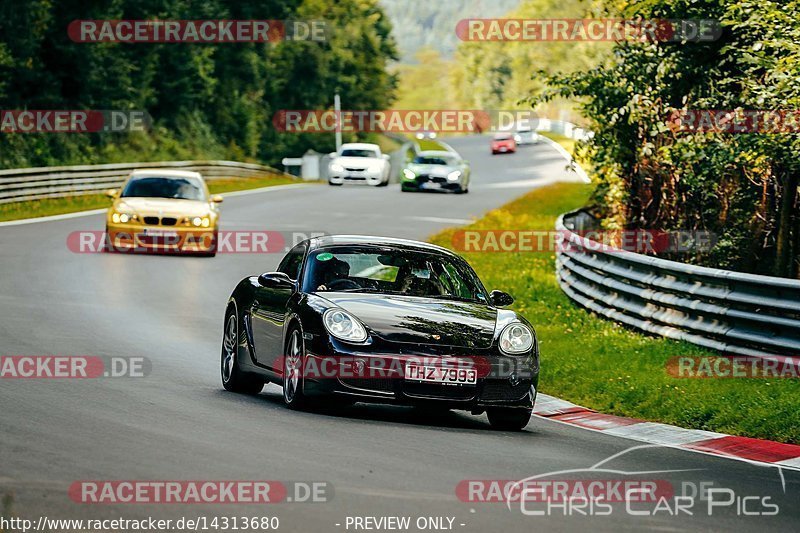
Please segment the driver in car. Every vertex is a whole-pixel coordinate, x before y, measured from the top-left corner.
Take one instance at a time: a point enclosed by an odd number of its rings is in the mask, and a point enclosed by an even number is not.
[[[324,265],[324,270],[321,278],[324,282],[316,288],[317,291],[323,291],[334,290],[329,286],[335,285],[337,281],[349,280],[349,275],[350,267],[348,263],[334,257],[331,259],[322,263]]]
[[[425,268],[412,268],[406,267],[402,269],[401,276],[397,276],[401,279],[400,286],[400,291],[405,294],[419,296],[431,296],[444,294],[443,288],[432,275],[431,271]]]

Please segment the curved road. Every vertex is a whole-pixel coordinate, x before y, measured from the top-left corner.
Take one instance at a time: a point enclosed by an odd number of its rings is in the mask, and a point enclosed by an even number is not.
[[[0,380],[0,494],[14,494],[11,511],[22,517],[81,518],[278,515],[283,531],[346,531],[347,516],[453,516],[453,529],[464,531],[530,531],[544,526],[559,531],[592,530],[792,530],[798,522],[798,473],[769,468],[667,448],[637,448],[607,463],[618,472],[602,474],[599,479],[666,479],[674,488],[698,486],[702,482],[733,490],[736,498],[755,495],[745,510],[770,512],[763,498],[780,506],[778,516],[739,516],[735,503],[708,514],[705,500],[677,517],[664,510],[653,516],[631,516],[620,503],[609,516],[583,516],[576,510],[553,509],[545,516],[525,516],[516,505],[461,502],[454,489],[464,479],[512,480],[559,471],[585,468],[640,444],[535,418],[523,433],[490,431],[485,417],[459,413],[433,416],[408,408],[363,405],[321,413],[292,412],[282,407],[280,389],[271,385],[255,398],[223,392],[219,382],[218,367],[224,301],[240,277],[274,269],[282,254],[224,254],[212,259],[201,258],[70,253],[65,244],[68,233],[80,230],[103,230],[102,214],[0,228],[0,334],[2,355],[54,354],[147,357],[153,370],[146,378],[79,380]],[[445,227],[463,224],[541,184],[568,178],[564,159],[548,144],[522,147],[516,155],[490,157],[487,138],[466,136],[449,142],[473,164],[473,178],[470,195],[402,194],[397,185],[383,188],[309,186],[229,197],[223,205],[222,229],[372,234],[421,239]],[[333,486],[333,498],[327,503],[283,503],[270,506],[124,505],[73,504],[66,492],[73,481],[90,480],[236,480],[327,481]],[[547,475],[564,479],[583,478],[586,472]],[[548,353],[543,354],[545,392]]]

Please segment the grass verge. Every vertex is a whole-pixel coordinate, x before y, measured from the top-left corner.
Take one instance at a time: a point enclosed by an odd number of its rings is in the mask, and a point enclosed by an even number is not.
[[[560,145],[570,154],[574,155],[575,140],[565,136],[557,133],[541,131],[539,134],[550,139],[554,141]]]
[[[7,221],[48,216],[109,207],[110,199],[103,194],[93,194],[71,197],[46,199],[5,204],[0,204],[0,221]],[[209,180],[208,184],[211,194],[217,194],[301,182],[299,179],[280,175],[261,178],[225,178]]]
[[[513,308],[528,318],[537,329],[542,356],[541,391],[605,413],[633,417],[686,427],[800,444],[800,381],[796,379],[679,379],[666,374],[666,361],[673,356],[715,355],[691,344],[642,335],[590,313],[572,303],[561,291],[555,279],[555,255],[546,252],[530,253],[471,252],[462,254],[476,270],[488,288],[507,291],[517,298]],[[538,189],[494,211],[467,227],[476,230],[553,230],[557,215],[584,205],[592,192],[590,184],[558,184]],[[433,242],[452,249],[453,228],[431,237]]]

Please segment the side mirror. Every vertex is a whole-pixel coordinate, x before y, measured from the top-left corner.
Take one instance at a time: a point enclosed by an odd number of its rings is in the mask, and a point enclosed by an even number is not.
[[[385,160],[389,161],[391,159],[389,155],[387,154],[382,154],[382,158]]]
[[[288,275],[282,272],[269,272],[263,274],[258,277],[258,281],[261,286],[268,288],[289,288],[294,286],[294,282],[288,277]]]
[[[224,200],[222,196],[220,195],[215,195],[211,197],[211,202],[214,203],[218,204],[223,202]]]
[[[490,293],[489,297],[490,301],[494,306],[499,307],[504,307],[512,304],[514,301],[513,297],[507,293],[497,290],[495,290]]]
[[[118,189],[109,189],[105,191],[105,195],[109,197],[110,198],[115,198],[118,192]]]
[[[338,153],[336,152],[331,152],[330,154],[329,152],[329,157],[332,158],[336,158],[338,155]]]

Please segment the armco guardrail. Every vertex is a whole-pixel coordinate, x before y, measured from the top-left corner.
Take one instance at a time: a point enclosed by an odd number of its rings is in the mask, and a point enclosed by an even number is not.
[[[229,161],[174,161],[166,162],[129,163],[52,167],[0,170],[0,204],[20,201],[71,196],[96,193],[106,189],[118,187],[132,170],[136,169],[167,168],[196,171],[211,179],[225,177],[251,178],[267,175],[283,175],[280,171],[262,165]]]
[[[729,354],[753,356],[800,355],[800,280],[754,275],[684,264],[622,250],[604,248],[572,232],[581,229],[577,211],[559,217],[555,227],[572,246],[563,246],[557,255],[557,277],[562,290],[575,302],[605,317],[649,333],[686,341]]]

